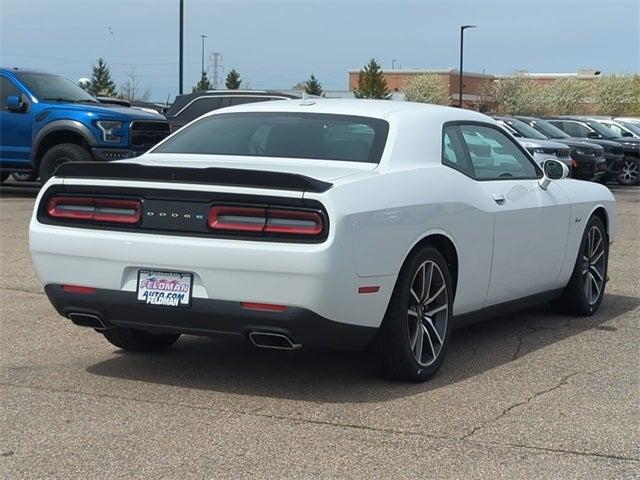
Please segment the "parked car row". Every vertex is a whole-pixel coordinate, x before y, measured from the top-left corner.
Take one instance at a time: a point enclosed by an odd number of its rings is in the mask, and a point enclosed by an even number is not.
[[[0,70],[0,180],[4,181],[10,174],[19,181],[47,180],[60,164],[69,161],[105,161],[126,159],[140,155],[173,132],[206,113],[226,107],[250,103],[301,98],[298,93],[261,90],[212,90],[179,95],[170,107],[147,102],[135,102],[107,97],[93,97],[65,77],[41,72],[13,68]],[[567,165],[573,178],[592,181],[616,180],[622,185],[637,185],[640,178],[640,118],[547,117],[495,116],[496,122],[518,139],[539,164],[549,159],[556,159]]]
[[[538,141],[552,141],[569,147],[572,177],[579,179],[605,182],[609,180],[615,180],[624,185],[638,185],[639,176],[640,136],[634,137],[634,131],[640,127],[640,120],[634,119],[623,120],[607,118],[574,117],[564,116],[539,118],[523,116],[501,116],[494,119],[523,143]],[[617,125],[621,125],[619,130],[613,129]],[[627,130],[622,130],[623,124]]]

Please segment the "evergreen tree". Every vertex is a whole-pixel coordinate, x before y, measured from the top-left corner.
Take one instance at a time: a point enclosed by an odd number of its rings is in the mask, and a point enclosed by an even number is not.
[[[304,84],[304,91],[310,95],[323,96],[323,91],[322,87],[320,83],[313,74],[312,74],[308,80]]]
[[[242,81],[238,72],[233,68],[228,74],[225,81],[226,88],[230,90],[235,90],[240,88]]]
[[[200,80],[194,88],[193,86],[193,92],[200,91],[205,91],[210,90],[213,88],[206,74],[206,72],[202,72],[202,75]]]
[[[111,78],[110,71],[105,60],[98,58],[97,63],[92,68],[92,76],[87,91],[94,96],[102,96],[117,97],[117,92],[116,86]]]
[[[354,90],[355,98],[384,99],[389,99],[391,96],[382,72],[380,65],[372,58],[368,64],[360,71],[358,84],[358,88]]]

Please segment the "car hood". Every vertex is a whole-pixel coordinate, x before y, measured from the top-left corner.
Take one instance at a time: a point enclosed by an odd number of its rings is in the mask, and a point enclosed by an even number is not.
[[[102,104],[84,103],[56,103],[52,108],[59,110],[76,111],[88,113],[92,113],[96,115],[112,118],[118,117],[122,120],[164,120],[164,118],[156,114],[149,113],[141,110],[122,106]]]
[[[592,142],[588,141],[584,141],[571,138],[573,139],[554,139],[553,142],[561,143],[570,147],[574,147],[578,148],[582,147],[586,148],[590,148],[594,150],[603,150],[602,146]]]
[[[618,142],[609,140],[600,139],[596,139],[576,137],[571,137],[571,140],[576,140],[594,144],[599,145],[605,148],[619,147],[622,145]]]
[[[124,161],[128,163],[136,163],[146,165],[174,167],[203,168],[220,168],[267,171],[298,174],[324,181],[333,182],[339,179],[359,174],[365,174],[374,170],[379,165],[372,163],[336,161],[328,160],[286,159],[259,157],[249,157],[214,155],[168,154],[159,154],[149,153],[136,158]]]
[[[537,147],[544,148],[564,148],[566,145],[555,141],[543,140],[529,138],[523,137],[516,138],[523,146],[533,148]]]

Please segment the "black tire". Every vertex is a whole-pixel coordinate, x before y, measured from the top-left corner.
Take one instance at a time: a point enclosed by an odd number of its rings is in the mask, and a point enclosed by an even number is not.
[[[577,316],[591,316],[598,310],[604,296],[607,279],[609,244],[607,233],[602,220],[596,216],[592,216],[587,223],[582,239],[571,278],[557,304],[562,310]],[[597,228],[597,236],[601,239],[603,248],[601,260],[593,263],[590,261],[598,254],[590,255],[590,232]],[[594,282],[589,278],[589,274],[594,279],[601,275],[601,284],[596,298],[589,298],[589,288],[585,283],[589,281]],[[591,283],[592,292],[597,290]]]
[[[14,172],[10,175],[14,178],[13,179],[19,182],[32,182],[36,181],[38,177],[37,173],[33,172]]]
[[[115,346],[124,350],[144,353],[157,352],[170,348],[178,339],[181,334],[173,334],[169,333],[155,334],[141,330],[126,328],[112,328],[101,332],[108,341]]]
[[[423,382],[431,378],[439,369],[444,359],[451,338],[453,294],[451,276],[446,262],[440,252],[432,246],[425,246],[412,254],[405,262],[398,277],[384,318],[376,339],[376,345],[386,376],[392,379],[416,382]],[[416,296],[411,293],[412,285],[419,290],[420,280],[418,276],[423,265],[437,265],[442,279],[432,285],[429,281],[430,289],[435,285],[435,292],[427,291],[424,297],[428,298],[438,292],[443,285],[445,292],[422,309],[417,307],[423,304],[417,301],[418,297],[423,297],[423,292]],[[414,345],[418,344],[417,335],[410,338],[412,331],[422,334],[421,327],[430,338],[422,337],[420,343],[426,350],[421,349],[420,357],[431,361],[419,363],[417,359]],[[430,317],[427,313],[441,307],[443,298],[448,307],[444,310]],[[439,351],[435,354],[436,338],[441,338]],[[433,325],[439,326],[440,334],[432,332]],[[433,279],[439,271],[432,267]],[[409,314],[410,309],[414,311],[414,315]],[[432,342],[423,343],[432,338]]]
[[[93,159],[91,153],[80,145],[69,143],[65,143],[56,145],[47,150],[42,159],[39,168],[39,172],[42,183],[46,182],[50,178],[54,175],[56,169],[63,163],[69,162],[92,161]]]
[[[8,177],[9,175],[9,173],[3,172],[1,173],[0,174],[0,183],[4,182]]]
[[[616,179],[620,185],[630,186],[634,186],[640,184],[640,159],[626,156],[623,160],[621,165],[620,170],[617,174]]]

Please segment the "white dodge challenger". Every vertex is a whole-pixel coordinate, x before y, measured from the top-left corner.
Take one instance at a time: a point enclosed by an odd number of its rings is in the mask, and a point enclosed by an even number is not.
[[[245,337],[261,348],[296,349],[305,346],[359,349],[371,344],[389,376],[415,382],[430,378],[443,362],[454,326],[553,299],[574,315],[593,315],[602,301],[607,280],[608,249],[616,229],[616,202],[607,187],[567,178],[567,167],[551,159],[540,168],[525,149],[490,118],[472,111],[404,102],[353,100],[304,99],[257,103],[219,110],[197,119],[139,158],[113,163],[65,163],[41,190],[30,225],[30,250],[39,277],[56,311],[76,324],[97,329],[111,344],[126,350],[151,352],[169,348],[182,334]]]

